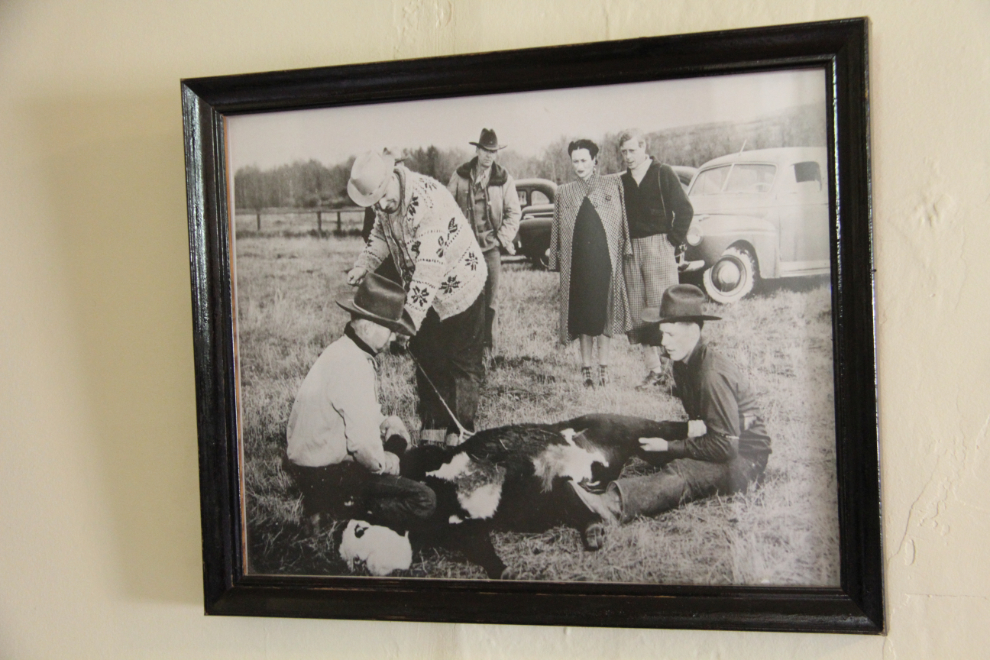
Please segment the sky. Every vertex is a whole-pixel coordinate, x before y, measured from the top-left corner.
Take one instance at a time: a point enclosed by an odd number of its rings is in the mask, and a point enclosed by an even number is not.
[[[724,121],[745,122],[801,105],[826,102],[825,69],[807,69],[556,90],[232,116],[227,121],[231,173],[248,164],[264,169],[301,160],[315,159],[329,166],[369,150],[429,147],[473,149],[468,142],[477,141],[482,127],[496,130],[500,143],[526,156],[536,155],[558,137],[599,139],[605,134],[636,126],[647,133],[669,128]]]

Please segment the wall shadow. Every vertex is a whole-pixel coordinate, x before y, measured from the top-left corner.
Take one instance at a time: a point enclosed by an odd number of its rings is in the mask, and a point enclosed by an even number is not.
[[[114,526],[117,560],[112,562],[128,597],[193,604],[202,602],[202,582],[197,447],[180,92],[177,80],[173,94],[117,97],[110,95],[38,98],[23,110],[45,177],[55,245],[75,327],[70,330],[81,348],[80,362],[89,411],[95,423],[95,453],[102,469],[98,477]]]

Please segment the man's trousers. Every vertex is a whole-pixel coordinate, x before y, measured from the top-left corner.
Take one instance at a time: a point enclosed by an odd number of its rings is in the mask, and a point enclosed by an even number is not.
[[[497,248],[484,252],[488,275],[484,289],[485,307],[485,331],[483,343],[484,348],[492,349],[495,345],[494,339],[497,310],[497,303],[501,263],[501,254]]]
[[[688,502],[717,494],[727,495],[744,490],[762,474],[765,463],[737,455],[732,461],[721,463],[704,461],[687,458],[676,459],[667,464],[658,472],[650,475],[621,478],[609,484],[609,490],[618,491],[621,503],[621,522],[627,522],[638,516],[653,516],[677,507]]]
[[[633,330],[628,333],[630,342],[658,346],[659,342],[659,333],[656,324],[645,324],[642,320],[643,309],[650,307],[658,308],[665,290],[679,282],[675,250],[668,240],[666,234],[656,234],[648,237],[632,239],[633,258],[625,261],[624,272]]]
[[[419,402],[418,412],[424,429],[446,429],[447,434],[460,431],[437,396],[438,392],[466,429],[473,431],[482,381],[484,376],[483,347],[485,323],[485,296],[482,292],[466,310],[445,320],[441,320],[433,307],[429,310],[418,332],[410,341],[409,350],[427,375],[417,368],[416,373]]]
[[[430,519],[435,509],[436,501],[434,492],[424,484],[401,476],[372,474],[359,464],[351,461],[322,467],[310,467],[295,465],[285,458],[282,464],[302,492],[303,513],[307,517],[320,513],[330,514],[335,520],[361,519],[374,524],[386,525],[394,529],[407,529]]]

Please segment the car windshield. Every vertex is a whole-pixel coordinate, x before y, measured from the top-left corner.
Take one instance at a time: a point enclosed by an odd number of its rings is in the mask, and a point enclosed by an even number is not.
[[[764,192],[769,191],[773,182],[776,170],[775,165],[761,164],[736,164],[732,169],[725,187],[725,192],[738,193]]]
[[[720,193],[727,174],[731,166],[722,166],[705,170],[699,173],[693,185],[691,192],[692,195],[707,195]]]

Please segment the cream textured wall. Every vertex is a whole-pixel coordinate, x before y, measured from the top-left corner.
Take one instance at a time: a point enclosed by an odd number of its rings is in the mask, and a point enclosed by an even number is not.
[[[586,0],[481,2],[436,0],[241,2],[26,2],[3,0],[0,11],[0,658],[327,658],[979,658],[990,654],[990,470],[987,431],[990,420],[990,266],[990,3],[978,0],[885,2],[758,0]],[[889,637],[578,629],[203,617],[191,327],[179,78],[789,23],[862,15],[872,17],[871,86],[884,510]]]

